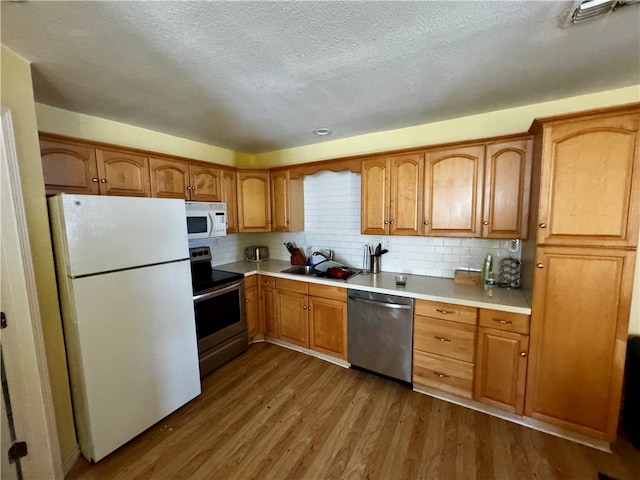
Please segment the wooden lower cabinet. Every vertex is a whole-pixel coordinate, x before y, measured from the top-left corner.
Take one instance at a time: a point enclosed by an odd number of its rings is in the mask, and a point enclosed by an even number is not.
[[[478,332],[478,340],[475,366],[474,399],[492,406],[503,409],[522,416],[524,410],[525,386],[529,336],[489,328],[479,327]]]
[[[306,282],[283,279],[277,279],[278,325],[278,338],[287,342],[317,351],[327,355],[346,360],[347,356],[347,314],[346,289],[341,287],[325,285],[311,284]]]
[[[287,342],[307,348],[309,348],[308,308],[308,298],[306,294],[277,289],[278,293],[279,333],[278,337]]]
[[[537,248],[531,326],[531,342],[525,406],[525,414],[536,419],[576,431],[595,438],[611,442],[616,438],[619,414],[636,251],[617,249],[545,246]]]
[[[265,336],[274,337],[278,336],[277,322],[278,318],[277,303],[277,292],[275,286],[275,278],[260,275],[258,279],[260,314],[261,328],[264,332]]]
[[[473,385],[477,312],[476,308],[423,300],[416,300],[414,306],[414,341],[413,364],[413,383],[471,399],[473,395]]]
[[[254,340],[262,331],[260,317],[260,307],[258,287],[257,276],[253,275],[245,279],[245,315],[247,326],[249,341]]]
[[[309,345],[311,349],[332,356],[346,360],[347,358],[347,302],[331,299],[309,296]]]

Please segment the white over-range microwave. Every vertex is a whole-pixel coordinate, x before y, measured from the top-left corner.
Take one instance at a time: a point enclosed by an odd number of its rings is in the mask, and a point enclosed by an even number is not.
[[[186,210],[187,230],[189,239],[200,239],[204,238],[226,236],[227,221],[226,210],[226,203],[214,202],[185,202]]]

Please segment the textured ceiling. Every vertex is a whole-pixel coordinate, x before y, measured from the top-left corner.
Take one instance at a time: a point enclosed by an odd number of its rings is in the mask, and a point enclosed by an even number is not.
[[[375,132],[627,86],[640,84],[640,5],[627,6],[603,18],[566,28],[561,28],[573,1],[444,2],[436,1],[241,2],[203,1],[171,2],[1,2],[1,43],[32,62],[36,102],[134,125],[248,153],[257,153]],[[321,139],[311,133],[315,127],[330,127],[334,134]]]

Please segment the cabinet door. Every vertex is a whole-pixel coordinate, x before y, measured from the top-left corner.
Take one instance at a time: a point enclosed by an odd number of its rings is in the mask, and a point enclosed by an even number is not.
[[[190,196],[189,173],[187,163],[174,160],[154,158],[150,158],[150,175],[152,196],[162,198],[173,198],[189,200]]]
[[[422,183],[424,172],[424,155],[421,153],[394,157],[390,158],[390,172],[389,233],[393,235],[414,236],[422,234],[422,196],[423,192]]]
[[[389,169],[389,160],[385,157],[370,159],[362,161],[361,184],[361,234],[382,235],[389,233],[389,204],[390,186],[389,177],[387,173]]]
[[[481,233],[482,182],[483,177],[485,145],[467,147],[427,152],[425,158],[424,206],[424,231],[427,236],[479,237]]]
[[[532,137],[522,139],[491,144],[487,146],[485,169],[484,206],[482,234],[483,238],[513,238],[526,239],[528,231],[530,192],[532,164]]]
[[[40,138],[41,159],[47,196],[62,192],[81,194],[99,194],[99,181],[94,148],[80,144],[70,142],[56,141]]]
[[[478,341],[475,368],[474,399],[519,415],[523,415],[524,407],[525,384],[528,349],[528,336],[503,331],[480,327],[478,331]]]
[[[222,170],[222,201],[226,203],[227,207],[227,233],[238,233],[238,223],[236,181],[236,175],[234,170]]]
[[[258,288],[255,286],[244,289],[245,290],[246,317],[249,340],[253,340],[260,332],[260,313],[258,293]]]
[[[189,164],[189,182],[191,189],[191,201],[203,201],[218,202],[222,201],[221,188],[221,169],[204,165],[196,164]]]
[[[310,348],[319,352],[346,360],[347,358],[347,306],[346,302],[323,298],[310,296],[309,298],[310,332]]]
[[[261,278],[259,286],[261,315],[261,328],[265,331],[265,336],[278,337],[278,324],[277,297],[273,279],[269,279]]]
[[[271,195],[272,231],[285,232],[290,231],[289,226],[290,199],[289,194],[289,171],[271,172]]]
[[[542,167],[539,212],[538,244],[556,245],[560,244],[633,247],[637,246],[640,193],[640,155],[638,130],[640,121],[639,113],[544,125],[543,133]]]
[[[237,176],[238,223],[240,232],[266,232],[271,230],[270,186],[270,176],[268,171],[245,171],[239,170]]]
[[[100,181],[99,185],[100,193],[104,195],[135,196],[147,197],[151,195],[149,168],[149,161],[148,157],[112,150],[105,150],[97,149],[96,154],[97,164]]]
[[[635,259],[635,252],[615,249],[554,247],[537,247],[530,335],[531,343],[525,405],[525,414],[539,420],[555,424],[607,441],[615,440],[618,421]]]
[[[308,314],[308,295],[282,290],[278,290],[279,335],[279,339],[307,348],[309,347]]]

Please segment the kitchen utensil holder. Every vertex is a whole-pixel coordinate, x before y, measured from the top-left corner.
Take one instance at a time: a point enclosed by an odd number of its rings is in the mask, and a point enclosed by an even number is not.
[[[381,256],[376,256],[372,255],[371,257],[370,255],[370,272],[374,274],[380,273],[381,269]]]

